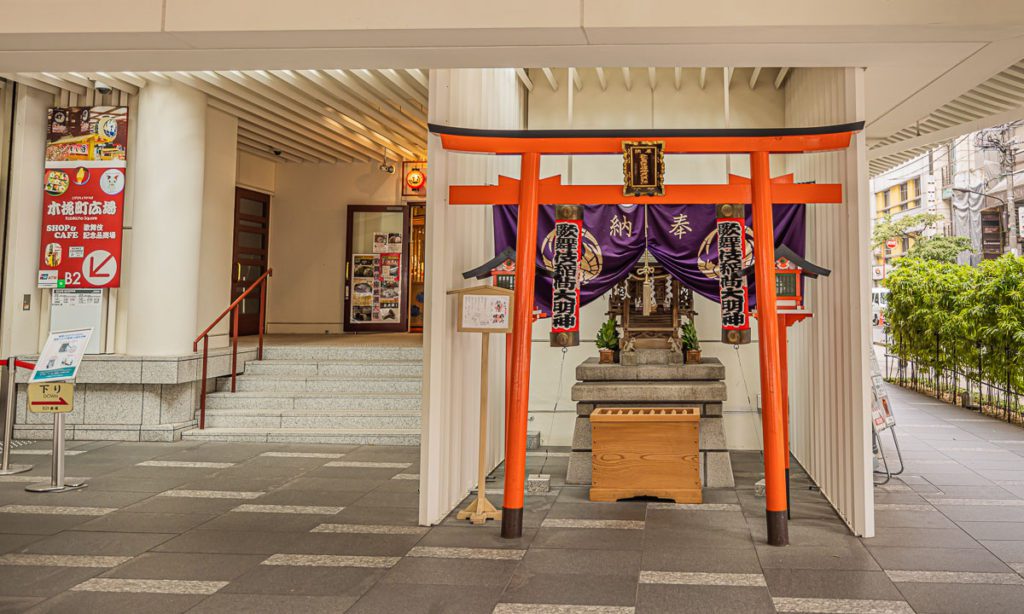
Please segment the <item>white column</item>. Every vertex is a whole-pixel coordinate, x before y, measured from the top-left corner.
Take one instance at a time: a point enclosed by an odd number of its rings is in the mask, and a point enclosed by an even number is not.
[[[173,355],[191,352],[193,340],[198,332],[197,325],[201,231],[203,206],[206,117],[206,97],[201,93],[178,83],[151,83],[141,90],[135,143],[136,163],[128,172],[134,174],[134,193],[131,223],[131,247],[127,266],[128,320],[127,353],[131,355]]]
[[[199,272],[198,320],[197,324],[200,329],[206,328],[231,302],[232,255],[234,232],[234,215],[237,156],[237,118],[211,108],[207,110],[207,132],[205,162],[204,198],[200,254],[202,265]],[[212,332],[210,347],[225,347],[229,340],[229,317],[225,317]]]
[[[2,334],[0,338],[0,355],[31,354],[39,351],[39,332],[43,298],[49,294],[37,289],[37,283],[42,215],[42,185],[47,113],[47,108],[55,103],[53,95],[26,86],[18,85],[15,97],[15,114],[12,127],[13,140],[10,152],[11,166],[5,253],[2,322]],[[29,309],[23,309],[25,295],[29,297]]]
[[[430,175],[427,188],[425,317],[424,328],[424,383],[421,448],[420,524],[436,524],[459,502],[476,482],[478,419],[480,334],[456,332],[455,299],[446,294],[448,290],[484,283],[462,278],[462,273],[494,257],[490,208],[481,206],[449,207],[448,186],[455,184],[496,184],[499,171],[504,175],[518,176],[519,156],[502,157],[450,153],[442,148],[438,136],[428,136]],[[522,128],[522,101],[519,82],[513,69],[462,69],[430,71],[428,118],[432,123],[471,128],[514,129]],[[493,335],[490,344],[490,409],[488,463],[493,467],[503,456],[504,335]]]

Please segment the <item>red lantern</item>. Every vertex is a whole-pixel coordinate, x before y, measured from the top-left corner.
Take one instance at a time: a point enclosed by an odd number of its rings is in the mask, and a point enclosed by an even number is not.
[[[422,189],[426,181],[426,177],[422,170],[413,167],[407,174],[405,180],[409,189],[415,191]]]

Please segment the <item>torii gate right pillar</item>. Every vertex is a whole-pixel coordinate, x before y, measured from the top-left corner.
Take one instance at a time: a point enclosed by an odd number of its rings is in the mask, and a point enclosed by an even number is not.
[[[783,546],[789,544],[787,516],[785,428],[782,407],[782,373],[780,361],[779,327],[776,304],[774,232],[769,155],[767,151],[751,152],[752,215],[755,250],[755,274],[759,335],[759,346],[761,366],[762,418],[766,496],[767,541],[771,545]]]

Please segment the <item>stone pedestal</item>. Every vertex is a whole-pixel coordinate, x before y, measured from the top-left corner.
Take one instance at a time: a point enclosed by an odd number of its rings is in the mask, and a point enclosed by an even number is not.
[[[597,407],[699,407],[701,411],[699,442],[702,485],[706,488],[733,487],[734,482],[722,419],[722,402],[726,400],[725,368],[717,358],[704,357],[700,364],[689,365],[670,362],[667,351],[640,349],[621,364],[599,364],[597,357],[589,358],[576,368],[577,382],[573,387],[572,397],[577,403],[577,416],[566,481],[570,484],[587,485],[591,483],[592,459],[590,413]]]

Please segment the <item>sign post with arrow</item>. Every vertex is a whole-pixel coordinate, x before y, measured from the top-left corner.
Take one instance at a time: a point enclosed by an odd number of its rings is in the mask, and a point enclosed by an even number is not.
[[[73,410],[74,392],[75,383],[38,383],[28,385],[28,410],[32,413],[69,413]]]
[[[64,415],[73,411],[75,379],[93,329],[74,330],[51,332],[36,363],[28,385],[28,410],[32,413],[48,413],[54,415],[51,479],[49,483],[36,484],[26,487],[26,491],[42,493],[62,492],[85,487],[85,482],[67,482],[65,476],[65,448]]]

